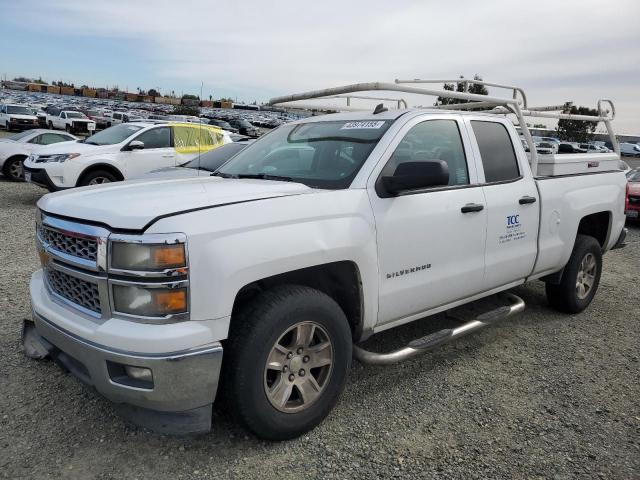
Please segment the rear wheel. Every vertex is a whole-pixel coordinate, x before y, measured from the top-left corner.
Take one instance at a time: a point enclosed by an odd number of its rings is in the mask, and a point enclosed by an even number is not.
[[[103,170],[96,170],[85,175],[80,181],[78,185],[81,186],[96,185],[114,182],[118,179],[110,172]]]
[[[12,157],[7,159],[3,166],[3,173],[6,178],[12,181],[20,181],[24,179],[24,175],[23,168],[24,157]]]
[[[570,258],[563,272],[560,283],[556,285],[548,283],[546,285],[546,294],[550,305],[561,312],[570,313],[578,313],[584,310],[591,302],[598,288],[602,269],[602,253],[600,245],[595,238],[585,235],[578,235]]]
[[[49,121],[48,124],[48,128],[52,130],[53,130],[53,125],[52,121]]]
[[[242,424],[262,439],[279,440],[294,438],[314,428],[327,416],[337,401],[344,387],[350,366],[352,351],[351,331],[344,313],[334,300],[318,290],[299,286],[280,286],[260,294],[234,319],[228,343],[225,349],[225,361],[223,367],[223,395]]]

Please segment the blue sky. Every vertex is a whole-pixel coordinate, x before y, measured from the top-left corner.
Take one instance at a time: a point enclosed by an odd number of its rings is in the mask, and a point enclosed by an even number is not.
[[[406,0],[335,1],[313,2],[282,0],[277,2],[200,0],[113,0],[105,1],[83,0],[0,0],[0,28],[3,40],[0,74],[12,77],[19,75],[98,86],[117,85],[123,89],[159,87],[162,92],[197,93],[204,82],[203,96],[231,96],[246,101],[265,101],[272,96],[361,81],[393,81],[396,77],[427,78],[480,74],[487,80],[523,86],[534,105],[558,104],[567,100],[593,107],[597,98],[613,97],[618,108],[617,131],[640,134],[640,55],[639,0],[575,0],[526,2],[517,0],[474,1]],[[410,103],[428,103],[421,99],[408,99]]]

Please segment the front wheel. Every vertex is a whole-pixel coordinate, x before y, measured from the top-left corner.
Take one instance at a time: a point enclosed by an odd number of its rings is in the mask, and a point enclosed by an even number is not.
[[[242,424],[259,437],[271,440],[282,440],[294,438],[314,428],[327,416],[336,403],[345,385],[352,354],[352,341],[350,328],[344,313],[334,300],[318,290],[300,286],[281,286],[259,294],[233,321],[223,367],[223,395]]]
[[[563,272],[560,283],[556,285],[547,283],[546,288],[547,299],[552,307],[564,313],[578,313],[584,310],[592,301],[598,288],[602,269],[602,251],[599,243],[595,238],[585,235],[578,235],[570,258]]]
[[[13,157],[8,159],[5,163],[3,167],[3,173],[6,178],[12,181],[22,181],[24,178],[23,165],[24,157]]]
[[[117,178],[111,173],[107,171],[101,170],[96,170],[85,175],[79,182],[78,186],[82,186],[97,185],[109,183],[117,181]]]

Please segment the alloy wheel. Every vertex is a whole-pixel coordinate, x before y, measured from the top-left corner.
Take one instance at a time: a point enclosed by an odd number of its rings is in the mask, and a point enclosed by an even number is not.
[[[595,257],[592,253],[587,253],[581,261],[576,280],[576,291],[578,298],[582,300],[588,296],[594,284],[597,271],[597,263]]]
[[[334,353],[332,343],[325,329],[315,322],[306,321],[295,324],[284,333],[273,346],[267,359],[264,371],[264,386],[266,395],[273,407],[284,413],[295,413],[306,409],[318,399],[328,383],[331,376]]]

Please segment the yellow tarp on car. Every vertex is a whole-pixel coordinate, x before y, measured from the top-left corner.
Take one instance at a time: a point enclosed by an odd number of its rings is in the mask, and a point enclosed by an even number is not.
[[[173,128],[174,138],[174,144],[176,152],[187,154],[192,153],[205,152],[223,145],[224,141],[224,137],[221,130],[213,126],[196,124],[180,123],[172,123],[169,125]]]

